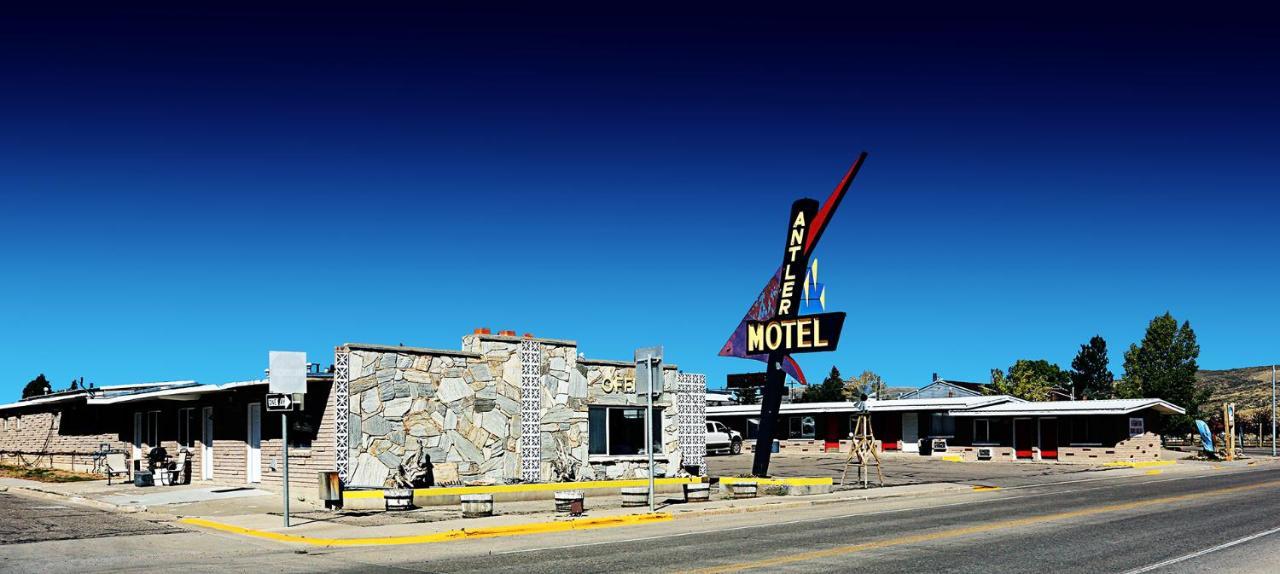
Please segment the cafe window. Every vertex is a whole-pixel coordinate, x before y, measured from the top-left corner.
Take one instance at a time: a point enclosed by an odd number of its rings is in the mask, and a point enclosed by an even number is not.
[[[990,423],[989,419],[975,419],[973,422],[973,442],[974,444],[991,442],[990,433]]]
[[[816,426],[814,417],[810,416],[802,416],[800,417],[790,417],[788,437],[793,439],[814,438],[816,433]]]
[[[178,423],[179,437],[178,442],[181,447],[185,447],[189,449],[194,447],[194,444],[191,431],[193,426],[194,408],[183,408],[178,410]]]
[[[589,412],[589,454],[614,456],[648,454],[644,447],[644,429],[645,409],[632,407],[590,407]],[[662,409],[655,407],[653,411],[652,435],[653,439],[653,452],[662,453]]]

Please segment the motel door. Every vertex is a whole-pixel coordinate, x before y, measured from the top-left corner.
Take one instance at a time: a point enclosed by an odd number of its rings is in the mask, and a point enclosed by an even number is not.
[[[143,437],[143,416],[141,412],[133,412],[133,426],[132,459],[135,461],[140,461],[142,457],[142,452],[141,448]]]
[[[911,412],[902,413],[901,422],[902,429],[901,438],[903,446],[902,451],[917,453],[919,452],[919,446],[918,442],[919,438],[918,414]]]
[[[1021,459],[1031,459],[1033,455],[1032,448],[1036,443],[1036,437],[1035,428],[1032,423],[1032,419],[1014,419],[1014,446],[1016,458]]]
[[[1056,418],[1041,418],[1039,421],[1039,445],[1042,459],[1058,459],[1058,422]]]
[[[203,480],[213,480],[213,407],[205,405],[202,409],[201,466],[201,476]]]
[[[260,403],[250,403],[248,407],[246,476],[247,482],[254,483],[261,482],[261,412]]]

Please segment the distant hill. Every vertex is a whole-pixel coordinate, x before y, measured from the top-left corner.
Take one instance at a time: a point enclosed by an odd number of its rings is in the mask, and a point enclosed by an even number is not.
[[[1236,402],[1238,416],[1247,419],[1255,411],[1269,408],[1271,404],[1271,381],[1272,367],[1265,366],[1218,370],[1199,370],[1196,375],[1200,385],[1213,387],[1213,394],[1207,407],[1221,408],[1221,404],[1228,402]]]

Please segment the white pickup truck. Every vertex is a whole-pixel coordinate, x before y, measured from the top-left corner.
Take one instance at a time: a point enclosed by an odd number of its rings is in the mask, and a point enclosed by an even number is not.
[[[728,454],[740,454],[742,450],[742,437],[740,433],[729,429],[722,423],[715,421],[707,421],[706,446],[708,453],[716,452],[720,452]]]

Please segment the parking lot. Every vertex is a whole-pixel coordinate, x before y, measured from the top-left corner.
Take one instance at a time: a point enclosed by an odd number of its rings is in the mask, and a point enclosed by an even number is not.
[[[881,455],[885,486],[948,482],[979,485],[1012,486],[1042,482],[1046,476],[1105,472],[1109,467],[1075,464],[1024,462],[953,462],[915,454],[887,453]],[[810,454],[776,454],[771,458],[770,475],[778,477],[832,477],[838,486],[848,454],[838,453],[814,453]],[[711,476],[729,476],[750,475],[754,455],[744,453],[737,455],[713,455],[706,458]],[[857,475],[857,461],[849,465],[849,484]],[[871,477],[875,482],[874,468]]]

